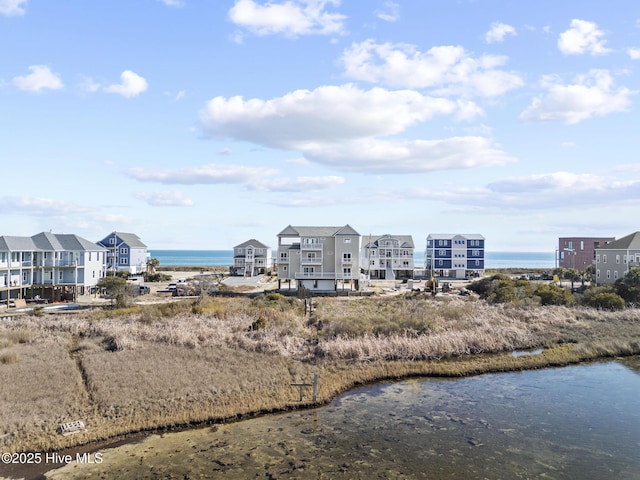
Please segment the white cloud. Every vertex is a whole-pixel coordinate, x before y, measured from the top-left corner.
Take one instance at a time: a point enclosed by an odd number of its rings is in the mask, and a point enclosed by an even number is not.
[[[462,106],[468,114],[468,106],[445,99],[426,96],[412,90],[399,90],[393,91],[377,88],[365,91],[350,84],[339,86],[325,86],[312,90],[298,90],[281,97],[269,100],[217,97],[209,101],[200,113],[200,123],[208,134],[216,138],[232,138],[256,143],[275,148],[306,150],[320,143],[332,143],[361,137],[394,135],[401,132],[411,125],[429,120],[438,115],[456,115]]]
[[[157,0],[164,4],[171,7],[183,7],[186,3],[182,0]]]
[[[593,174],[581,174],[565,172],[554,173],[508,178],[493,182],[479,188],[417,188],[393,193],[407,198],[436,200],[451,205],[474,205],[477,212],[496,212],[522,215],[523,211],[539,211],[578,208],[582,210],[592,207],[597,208],[603,205],[638,203],[640,198],[640,180],[620,180]]]
[[[436,140],[384,140],[372,138],[322,145],[305,150],[305,157],[314,162],[342,170],[369,173],[402,174],[451,169],[462,169],[489,166],[501,166],[515,161],[515,159],[499,149],[486,137],[454,137]]]
[[[86,92],[93,93],[99,90],[100,90],[101,86],[100,84],[96,82],[90,77],[84,76],[85,75],[81,76],[82,79],[79,85],[80,89]]]
[[[247,185],[249,189],[253,190],[277,192],[303,192],[323,190],[345,183],[344,178],[339,176],[320,176],[316,177],[308,176],[303,177],[270,179],[262,179]]]
[[[437,115],[451,115],[458,119],[471,118],[483,112],[472,102],[458,101],[429,97],[410,90],[391,91],[379,88],[365,91],[350,84],[341,86],[324,86],[312,91],[300,90],[272,100],[215,97],[201,110],[200,121],[205,132],[215,138],[228,138],[255,143],[271,148],[294,150],[301,152],[307,160],[342,170],[354,170],[368,172],[403,173],[504,164],[514,160],[483,137],[459,137],[437,140],[389,140],[381,138],[400,134],[413,125],[430,120]]]
[[[14,196],[6,196],[0,198],[0,213],[5,214],[20,214],[42,216],[59,216],[74,213],[86,213],[92,210],[63,200],[57,200],[45,198],[22,196],[18,197]]]
[[[499,43],[504,41],[506,35],[516,35],[516,31],[514,27],[510,25],[499,22],[493,22],[490,29],[485,35],[485,43]]]
[[[26,12],[25,7],[26,9],[27,0],[0,0],[0,15],[11,16],[17,16],[22,15]]]
[[[63,88],[63,84],[59,76],[55,74],[45,65],[33,65],[28,68],[32,72],[25,76],[18,76],[13,78],[13,84],[21,90],[35,92],[39,92],[45,89],[57,90]]]
[[[596,23],[577,19],[571,20],[571,27],[560,35],[558,41],[558,47],[563,54],[568,55],[588,54],[595,55],[601,55],[609,53],[611,50],[605,47],[604,32],[598,28]]]
[[[177,206],[181,207],[194,205],[193,200],[185,196],[184,193],[178,190],[167,190],[169,191],[153,192],[139,192],[134,195],[138,199],[143,200],[152,206]]]
[[[345,76],[357,80],[383,84],[395,87],[416,88],[437,88],[436,93],[445,94],[462,94],[470,96],[494,97],[525,84],[518,74],[498,69],[508,61],[505,56],[487,55],[474,57],[461,46],[441,46],[433,47],[425,52],[418,51],[415,46],[406,44],[377,44],[370,39],[360,43],[354,43],[342,53],[341,61],[345,68]]]
[[[344,23],[346,16],[336,13],[330,13],[325,10],[328,5],[339,6],[341,0],[289,0],[282,2],[271,1],[261,4],[253,0],[237,0],[228,13],[229,17],[233,23],[245,28],[258,35],[282,34],[289,37],[315,34],[320,35],[343,34],[345,30]]]
[[[382,20],[389,22],[394,22],[398,20],[399,16],[399,4],[389,0],[390,1],[385,1],[381,8],[380,8],[375,11],[375,15]]]
[[[149,182],[155,182],[167,184],[184,184],[188,185],[207,184],[243,184],[258,181],[264,176],[277,174],[279,172],[275,169],[256,167],[233,166],[214,164],[209,164],[201,166],[170,169],[155,169],[146,170],[139,168],[133,168],[128,170],[128,174],[132,177],[140,181]]]
[[[129,70],[124,70],[120,76],[121,80],[121,84],[114,84],[104,88],[104,91],[121,95],[127,98],[135,97],[147,90],[148,84],[145,79],[134,72]]]
[[[595,116],[601,116],[616,112],[627,111],[630,106],[630,98],[637,93],[624,87],[614,88],[613,79],[608,70],[591,70],[588,74],[577,77],[574,84],[563,85],[556,78],[548,77],[543,80],[543,87],[548,91],[541,96],[535,97],[530,106],[521,113],[520,117],[521,121],[536,121],[561,120],[568,124],[575,124]]]
[[[634,60],[639,60],[640,58],[640,48],[628,48],[627,52],[630,58]]]

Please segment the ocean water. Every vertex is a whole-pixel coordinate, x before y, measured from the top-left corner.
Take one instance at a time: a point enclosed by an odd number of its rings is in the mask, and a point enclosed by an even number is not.
[[[151,257],[160,260],[160,266],[228,266],[233,265],[233,250],[149,250]],[[551,269],[555,267],[555,252],[495,252],[487,251],[485,255],[485,268],[544,268]],[[417,268],[424,265],[424,251],[414,253],[414,262]]]

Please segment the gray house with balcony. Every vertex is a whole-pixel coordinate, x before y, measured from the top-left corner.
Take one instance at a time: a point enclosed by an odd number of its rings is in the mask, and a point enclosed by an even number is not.
[[[613,284],[617,280],[625,276],[631,268],[636,268],[640,267],[640,232],[635,232],[617,240],[610,242],[595,249],[595,280],[598,285],[605,284]]]
[[[414,262],[414,243],[411,235],[394,235],[386,234],[384,235],[367,235],[362,237],[362,246],[360,256],[360,262],[363,273],[371,279],[384,279],[389,280],[413,278]]]
[[[339,227],[303,226],[288,226],[278,234],[278,252],[276,261],[278,266],[278,284],[281,289],[285,281],[290,289],[293,285],[297,288],[303,287],[311,291],[326,292],[351,289],[359,290],[360,266],[359,258],[360,236],[349,224]]]
[[[12,299],[33,299],[37,297],[51,301],[75,300],[78,295],[89,294],[105,274],[107,249],[74,234],[54,234],[46,231],[30,237],[20,236],[0,236],[0,302],[5,303]]]
[[[251,239],[240,244],[234,247],[234,263],[230,270],[231,275],[252,277],[257,275],[264,274],[270,271],[272,267],[272,251],[270,247],[255,239]]]

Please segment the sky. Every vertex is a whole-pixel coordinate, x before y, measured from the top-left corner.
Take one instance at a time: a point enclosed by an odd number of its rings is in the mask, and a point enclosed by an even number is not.
[[[489,251],[555,251],[560,236],[624,236],[640,229],[640,2],[633,0],[528,1],[516,0],[69,0],[0,0],[0,162],[3,180],[0,189],[0,235],[31,236],[41,232],[72,233],[96,242],[114,231],[136,233],[150,249],[229,249],[252,238],[276,248],[278,233],[288,226],[351,226],[363,235],[412,235],[418,251],[424,248],[429,233],[482,233]]]

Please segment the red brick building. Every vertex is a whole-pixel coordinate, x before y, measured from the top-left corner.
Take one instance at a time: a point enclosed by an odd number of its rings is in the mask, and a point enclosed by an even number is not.
[[[582,271],[586,270],[589,266],[593,264],[595,257],[595,249],[615,240],[615,237],[560,237],[557,252],[557,266],[569,269],[573,268]]]

